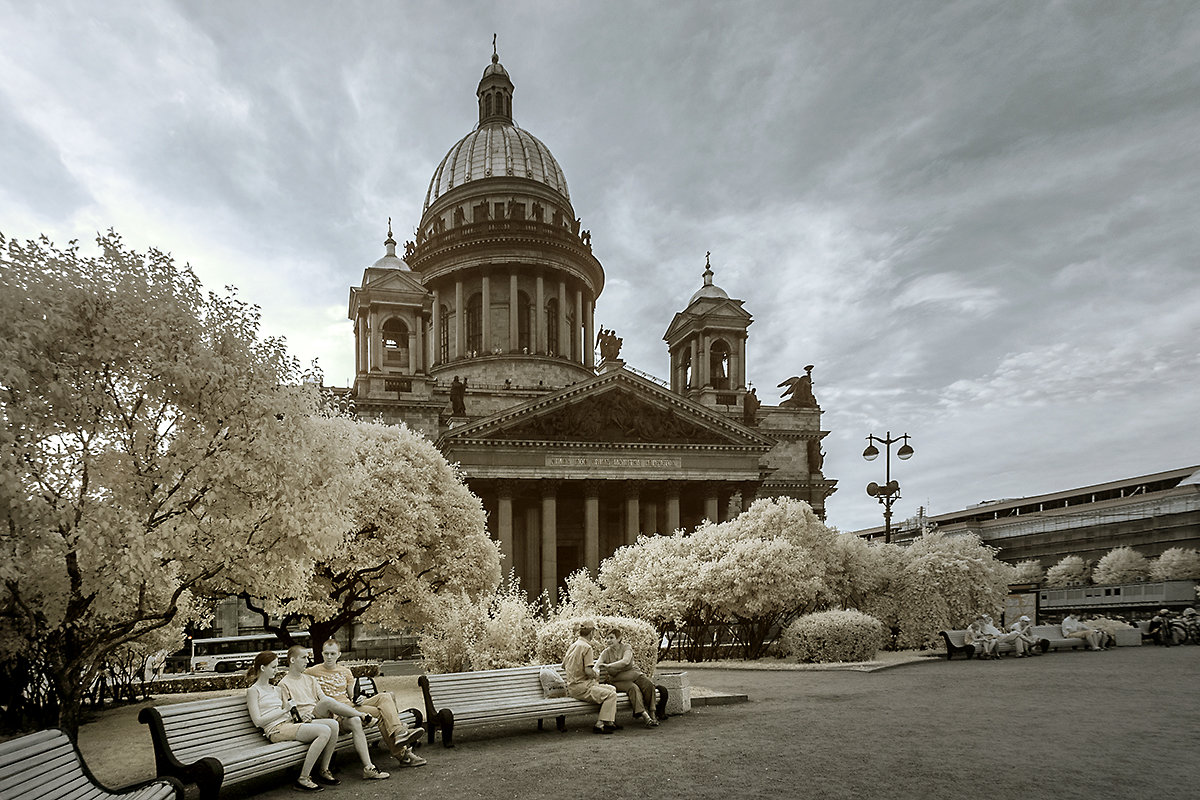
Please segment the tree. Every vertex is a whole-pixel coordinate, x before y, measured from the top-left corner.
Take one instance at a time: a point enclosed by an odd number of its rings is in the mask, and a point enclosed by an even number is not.
[[[1180,580],[1193,580],[1200,579],[1200,553],[1197,549],[1173,547],[1166,550],[1156,559],[1150,563],[1150,578],[1155,581]]]
[[[1068,555],[1047,570],[1046,575],[1046,586],[1053,588],[1061,588],[1086,583],[1088,573],[1087,564],[1082,557],[1075,555]]]
[[[354,484],[346,505],[346,520],[336,543],[314,566],[313,579],[296,588],[302,590],[264,610],[280,611],[291,617],[308,616],[312,621],[309,628],[314,644],[325,641],[350,622],[361,621],[393,626],[424,622],[443,596],[463,594],[473,599],[494,592],[501,580],[499,543],[489,538],[482,502],[465,487],[460,474],[427,439],[405,427],[363,422],[342,415],[319,420],[328,437],[341,443],[338,456]]]
[[[1149,563],[1145,556],[1128,546],[1113,548],[1099,560],[1093,570],[1092,579],[1095,584],[1109,584],[1130,583],[1145,580],[1149,573]]]
[[[270,598],[309,578],[312,557],[335,545],[347,483],[332,459],[329,431],[309,423],[317,397],[280,339],[258,338],[259,311],[231,294],[205,293],[194,274],[161,251],[133,252],[112,232],[98,238],[99,255],[84,256],[75,242],[60,250],[45,238],[23,244],[0,237],[0,508],[5,518],[0,540],[0,661],[5,676],[25,679],[4,686],[5,722],[15,727],[57,725],[76,735],[82,694],[96,681],[103,662],[119,648],[154,631],[203,615],[195,594],[216,578]],[[25,701],[42,693],[40,705]]]
[[[1045,580],[1046,572],[1039,561],[1035,559],[1019,561],[1015,566],[1016,570],[1013,583],[1040,584]]]

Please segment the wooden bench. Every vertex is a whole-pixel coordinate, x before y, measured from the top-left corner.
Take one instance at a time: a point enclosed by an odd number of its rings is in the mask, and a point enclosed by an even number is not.
[[[235,784],[302,764],[309,744],[296,741],[271,743],[249,717],[244,694],[183,703],[144,708],[139,713],[138,720],[149,726],[154,748],[157,774],[175,777],[187,784],[194,783],[199,787],[201,800],[216,800],[222,784]],[[422,715],[418,709],[406,709],[400,717],[412,727],[422,726]],[[336,752],[354,749],[352,733],[339,736]],[[381,734],[378,725],[372,725],[365,730],[369,744],[379,741]]]
[[[454,728],[536,719],[540,730],[544,719],[555,718],[558,730],[565,730],[565,718],[572,715],[597,714],[599,705],[567,697],[546,699],[539,676],[542,666],[536,665],[494,670],[422,675],[418,681],[424,695],[428,740],[433,743],[436,729],[441,729],[443,745],[452,748]],[[656,706],[660,717],[665,717],[667,690],[657,685],[658,699]],[[618,696],[618,709],[630,709],[629,699],[623,691]],[[561,676],[565,675],[560,665],[550,665]]]
[[[0,797],[24,800],[102,800],[106,798],[120,798],[124,800],[184,800],[184,786],[174,778],[162,778],[129,786],[121,789],[109,789],[101,784],[87,767],[76,745],[60,730],[53,729],[38,732],[0,743]]]

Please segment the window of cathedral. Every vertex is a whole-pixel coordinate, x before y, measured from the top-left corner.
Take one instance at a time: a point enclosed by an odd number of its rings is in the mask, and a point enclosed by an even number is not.
[[[505,204],[501,202],[498,203],[494,203],[493,219],[505,219]]]
[[[712,387],[716,389],[730,389],[729,372],[730,346],[722,339],[715,339],[710,346],[710,382]]]
[[[489,217],[488,212],[488,203],[485,201],[475,205],[472,209],[472,221],[477,223],[486,221]]]
[[[479,292],[469,297],[466,308],[466,332],[467,352],[482,352],[482,296]]]
[[[485,117],[491,116],[492,112],[492,96],[489,92],[484,98],[485,102]]]

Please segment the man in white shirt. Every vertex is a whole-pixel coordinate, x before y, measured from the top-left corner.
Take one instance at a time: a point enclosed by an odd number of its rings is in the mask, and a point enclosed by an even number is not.
[[[1087,626],[1068,613],[1061,623],[1061,628],[1064,638],[1077,638],[1085,641],[1089,649],[1095,651],[1107,649],[1101,646],[1104,635],[1101,631]]]
[[[594,632],[594,625],[590,622],[582,622],[579,627],[579,638],[568,648],[562,665],[566,675],[568,694],[574,698],[600,705],[598,719],[593,729],[593,733],[610,734],[621,728],[615,722],[615,714],[617,702],[617,690],[612,686],[599,683],[599,672],[594,668],[595,655],[590,639]]]

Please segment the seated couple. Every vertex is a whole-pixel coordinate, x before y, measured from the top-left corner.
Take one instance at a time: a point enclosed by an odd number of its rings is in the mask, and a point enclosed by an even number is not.
[[[420,728],[409,730],[398,714],[394,699],[389,692],[359,699],[356,707],[349,696],[355,680],[349,669],[336,664],[341,648],[332,639],[322,647],[323,664],[308,669],[308,649],[297,645],[288,650],[289,667],[276,686],[271,683],[279,668],[277,655],[266,650],[256,657],[248,673],[253,682],[247,693],[247,706],[252,719],[271,742],[296,740],[310,744],[295,789],[316,792],[324,788],[319,784],[334,785],[340,782],[329,769],[339,733],[352,732],[355,749],[363,765],[363,779],[386,780],[390,775],[372,764],[363,728],[376,720],[362,707],[376,712],[383,740],[402,767],[423,765],[426,761],[411,753],[408,747],[423,736]]]
[[[590,639],[596,630],[590,621],[579,625],[579,637],[568,649],[563,661],[568,693],[573,698],[598,704],[600,709],[593,733],[610,734],[623,727],[614,722],[618,692],[623,690],[628,696],[636,718],[641,720],[646,727],[658,727],[654,712],[655,687],[648,677],[634,667],[632,648],[622,641],[619,631],[610,632],[606,638],[607,647],[597,659]]]
[[[983,660],[999,658],[998,646],[1003,643],[1012,643],[1018,657],[1024,657],[1037,652],[1034,648],[1038,640],[1032,635],[1032,625],[1029,617],[1023,616],[1009,627],[1006,633],[996,627],[990,615],[983,614],[977,616],[967,627],[963,642],[968,645],[979,644],[982,651],[980,656]]]

